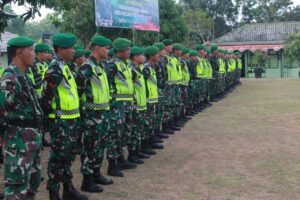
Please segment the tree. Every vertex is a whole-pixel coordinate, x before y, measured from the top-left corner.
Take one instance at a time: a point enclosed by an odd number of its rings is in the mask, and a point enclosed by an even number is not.
[[[13,18],[8,21],[8,26],[4,29],[7,31],[15,34],[24,35],[25,31],[25,22],[21,19],[19,17],[15,17]],[[6,5],[4,8],[4,11],[8,13],[15,14],[10,5]]]
[[[290,61],[298,61],[299,67],[300,69],[300,32],[297,32],[293,34],[287,39],[286,45],[287,44],[285,48],[285,53],[290,59]]]
[[[183,18],[188,27],[190,35],[195,35],[198,39],[197,43],[200,39],[201,43],[208,42],[212,37],[213,19],[210,17],[209,17],[207,13],[200,10],[194,11],[190,9],[185,11]]]
[[[0,3],[0,33],[3,33],[4,30],[8,25],[9,20],[15,17],[17,17],[13,14],[8,12],[7,13],[4,9],[6,5],[10,5],[12,3],[16,3],[20,6],[26,5],[27,11],[20,16],[24,21],[28,21],[29,19],[34,18],[36,14],[41,15],[39,9],[41,6],[45,5],[49,7],[55,6],[54,5],[54,1],[52,0],[1,0]]]

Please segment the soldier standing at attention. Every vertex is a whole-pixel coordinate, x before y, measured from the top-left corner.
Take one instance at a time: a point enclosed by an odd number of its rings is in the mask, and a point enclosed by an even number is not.
[[[133,100],[134,89],[133,84],[131,67],[128,61],[130,57],[130,51],[131,41],[123,38],[119,38],[113,41],[112,45],[115,50],[115,55],[111,61],[107,64],[106,69],[112,100],[111,101],[111,120],[110,133],[109,133],[114,140],[116,147],[118,155],[117,155],[109,160],[108,175],[122,177],[125,175],[118,169],[132,169],[137,167],[137,165],[126,160],[124,156],[125,156],[125,149],[127,148],[129,140],[132,130],[132,122]]]
[[[133,122],[132,133],[129,142],[128,149],[129,153],[128,157],[128,161],[138,164],[142,164],[143,160],[138,159],[140,158],[149,158],[149,156],[144,154],[140,151],[141,140],[145,138],[145,127],[144,125],[146,117],[147,110],[146,91],[146,86],[144,77],[142,71],[144,67],[143,64],[145,63],[144,48],[137,47],[133,47],[130,51],[131,57],[132,76],[134,85],[134,101],[133,118]]]
[[[77,40],[76,35],[60,33],[52,36],[53,47],[57,58],[51,61],[45,77],[45,86],[42,95],[42,104],[46,115],[47,112],[49,125],[48,125],[51,138],[51,152],[48,164],[48,176],[47,189],[49,190],[50,200],[60,200],[59,193],[60,183],[63,183],[63,200],[71,200],[75,199],[80,200],[87,200],[88,198],[77,191],[73,185],[72,178],[71,166],[76,157],[78,136],[78,121],[80,116],[79,107],[79,99],[77,91],[77,86],[73,75],[68,64],[72,61],[74,52],[74,46]]]
[[[106,149],[108,159],[113,158],[113,145],[109,141],[110,111],[110,92],[107,77],[102,62],[108,58],[108,50],[111,44],[111,40],[102,36],[97,35],[92,38],[92,54],[79,69],[76,80],[78,87],[78,91],[81,102],[81,130],[83,130],[83,149],[81,157],[82,166],[81,171],[83,175],[83,180],[81,188],[83,191],[94,192],[101,192],[104,190],[95,184],[101,184],[108,185],[113,183],[113,181],[102,176],[100,170],[100,168],[104,158]]]
[[[34,198],[40,184],[41,174],[40,158],[41,142],[41,135],[39,130],[43,116],[42,110],[39,104],[39,100],[36,94],[32,80],[25,75],[26,68],[33,65],[35,55],[33,47],[34,42],[30,38],[19,36],[8,41],[12,58],[12,63],[4,72],[0,82],[0,121],[3,137],[4,159],[5,199],[10,200],[30,200]]]

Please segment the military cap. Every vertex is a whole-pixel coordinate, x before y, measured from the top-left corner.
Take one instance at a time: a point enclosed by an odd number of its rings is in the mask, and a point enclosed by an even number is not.
[[[172,45],[174,50],[182,50],[183,48],[182,44],[176,43],[175,43]]]
[[[97,35],[93,37],[92,40],[92,44],[102,46],[110,46],[112,42],[111,40],[105,37],[98,35]]]
[[[197,52],[199,50],[205,50],[205,47],[201,44],[197,44],[196,47]]]
[[[26,47],[31,46],[35,43],[34,42],[31,38],[23,36],[19,36],[15,37],[9,40],[7,44],[10,46],[19,47]]]
[[[58,34],[53,35],[52,39],[53,45],[63,48],[67,48],[72,47],[76,44],[77,40],[77,37],[75,35],[71,34],[62,33],[58,33]]]
[[[132,47],[130,50],[130,54],[133,55],[139,55],[144,54],[145,50],[144,48],[138,47],[134,46],[136,47]]]
[[[114,47],[113,49],[112,47],[109,51],[108,55],[111,57],[113,57],[115,53]]]
[[[165,44],[161,42],[157,43],[156,43],[152,46],[156,46],[159,50],[159,51],[164,50],[165,46]]]
[[[76,49],[74,54],[74,58],[79,58],[83,56],[85,56],[86,51],[83,49]]]
[[[211,50],[209,49],[206,50],[207,54],[211,54]]]
[[[92,52],[89,50],[85,50],[85,55],[86,57],[90,56]]]
[[[189,54],[190,53],[190,49],[186,48],[183,48],[182,50],[182,54]]]
[[[74,47],[75,51],[77,49],[84,49],[84,47],[77,45],[75,45]]]
[[[131,44],[131,41],[127,39],[123,38],[119,38],[115,40],[114,40],[112,44],[113,48],[118,51],[123,51],[130,48]]]
[[[172,45],[173,41],[174,40],[169,39],[165,39],[161,42],[166,46]]]
[[[212,53],[213,52],[218,50],[218,46],[216,45],[212,45],[211,48]]]
[[[198,56],[198,52],[195,50],[191,50],[190,52],[190,56]]]
[[[50,48],[47,44],[41,43],[39,43],[35,45],[35,51],[38,52],[50,52]]]
[[[148,46],[145,50],[145,54],[148,55],[152,56],[153,55],[158,54],[159,50],[156,46]]]

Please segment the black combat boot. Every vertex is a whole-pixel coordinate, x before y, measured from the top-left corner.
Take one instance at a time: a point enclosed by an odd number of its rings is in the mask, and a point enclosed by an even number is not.
[[[95,183],[98,184],[105,185],[109,185],[113,184],[113,180],[111,179],[109,179],[103,176],[100,171],[100,168],[96,168],[94,169],[93,178]]]
[[[159,138],[164,139],[170,138],[169,137],[169,136],[164,134],[159,130],[155,130],[155,136],[156,134]]]
[[[84,191],[94,193],[99,193],[103,192],[103,188],[102,188],[95,183],[92,175],[85,175],[84,174],[82,183],[81,187],[81,190]]]
[[[174,131],[179,131],[182,129],[178,127],[174,122],[170,122],[169,124],[169,128]]]
[[[4,193],[0,193],[0,200],[3,200],[4,198]]]
[[[168,124],[163,124],[162,127],[162,132],[166,134],[174,134],[175,133],[173,129],[172,131],[168,126]]]
[[[60,196],[59,195],[59,191],[57,190],[50,190],[49,193],[50,200],[61,200]]]
[[[139,159],[138,160],[137,152],[135,151],[129,150],[128,160],[127,158],[127,160],[132,163],[138,164],[142,164],[145,162],[143,160]]]
[[[141,149],[139,148],[136,149],[137,158],[142,159],[149,159],[150,157],[150,155],[146,154],[145,154],[139,150]]]
[[[68,182],[63,184],[63,194],[62,199],[65,200],[75,200],[73,199],[80,200],[88,200],[88,197],[84,196],[86,195],[83,195],[76,190],[71,181]]]
[[[116,177],[124,177],[124,175],[122,171],[118,168],[116,163],[117,163],[115,159],[111,159],[107,161],[109,161],[108,171],[108,175]]]
[[[153,143],[163,143],[164,141],[159,137],[155,134],[150,140],[150,144]]]
[[[150,147],[153,149],[162,149],[165,147],[161,144],[157,143],[150,143]]]
[[[121,157],[120,155],[117,161],[117,166],[118,166],[120,170],[133,169],[137,167],[137,164],[130,162],[125,159],[123,155]]]
[[[155,155],[156,153],[155,151],[151,149],[150,145],[149,140],[142,140],[142,147],[141,152],[145,154],[151,155]]]

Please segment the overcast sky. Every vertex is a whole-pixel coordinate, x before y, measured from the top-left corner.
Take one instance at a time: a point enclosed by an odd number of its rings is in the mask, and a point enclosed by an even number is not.
[[[38,21],[42,19],[49,13],[53,12],[53,11],[44,7],[42,7],[40,11],[41,11],[41,16],[40,18],[37,14],[36,16],[34,20],[34,21]],[[26,9],[26,7],[24,6],[19,6],[15,4],[13,4],[12,7],[15,12],[15,13],[19,15],[24,13]],[[296,5],[300,5],[300,0],[293,0],[295,6]]]

